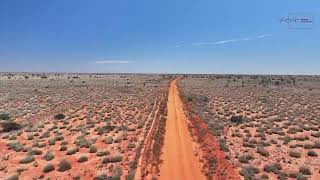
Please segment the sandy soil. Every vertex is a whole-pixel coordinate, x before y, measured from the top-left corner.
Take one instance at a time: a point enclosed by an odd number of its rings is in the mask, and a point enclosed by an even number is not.
[[[205,179],[204,175],[201,173],[200,164],[198,160],[193,151],[192,142],[191,136],[188,131],[187,124],[185,120],[185,115],[182,108],[182,104],[178,92],[176,85],[177,78],[171,82],[170,86],[170,90],[168,100],[168,113],[165,138],[162,157],[163,163],[160,169],[160,179],[171,179],[182,180],[194,179],[198,180]]]

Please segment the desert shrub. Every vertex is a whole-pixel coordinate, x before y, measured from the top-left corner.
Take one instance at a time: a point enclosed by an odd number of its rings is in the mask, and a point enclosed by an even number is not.
[[[297,151],[289,151],[289,156],[297,158],[300,158],[301,157],[301,153]]]
[[[50,161],[55,158],[54,154],[50,151],[49,151],[44,155],[44,159],[48,161]]]
[[[62,135],[59,135],[55,136],[55,138],[56,141],[60,141],[64,140],[64,137]]]
[[[264,173],[260,176],[260,180],[269,179],[269,175],[265,173]]]
[[[246,167],[242,167],[242,169],[240,171],[240,175],[244,177],[246,179],[253,179],[255,175],[256,174],[260,173],[260,170],[258,168],[251,166],[244,166]]]
[[[94,146],[90,146],[89,153],[96,153],[97,152],[97,148]]]
[[[268,173],[272,172],[278,174],[279,171],[282,170],[282,167],[280,163],[273,163],[271,164],[266,164],[264,167],[264,171]]]
[[[222,138],[220,138],[219,141],[219,145],[221,150],[225,152],[229,152],[229,148],[228,148],[226,140]]]
[[[314,141],[314,143],[313,147],[317,149],[320,149],[320,141],[316,140],[318,141]]]
[[[27,140],[33,140],[34,139],[34,135],[32,134],[28,134],[27,136]]]
[[[7,145],[9,150],[11,149],[15,151],[15,152],[19,152],[23,150],[23,145],[19,142],[11,142]]]
[[[55,139],[49,139],[48,142],[49,145],[55,145],[55,141],[56,143]]]
[[[115,156],[114,155],[111,159],[111,162],[121,162],[123,159],[123,157],[119,155]]]
[[[37,145],[38,148],[42,148],[47,146],[46,143],[41,142],[40,141]]]
[[[69,143],[67,141],[63,141],[62,140],[61,145],[67,145]]]
[[[304,166],[300,166],[299,171],[301,173],[305,175],[311,175],[312,174],[309,167],[302,165]]]
[[[101,174],[96,176],[95,175],[94,180],[103,180],[110,179],[107,174]]]
[[[9,120],[10,118],[9,114],[7,113],[0,113],[0,120]]]
[[[88,161],[88,157],[84,155],[83,155],[79,157],[78,162],[80,162],[80,163]]]
[[[65,118],[65,115],[61,114],[58,114],[54,116],[54,119],[59,120],[61,120]]]
[[[11,134],[13,135],[9,136],[9,140],[16,140],[17,137],[16,134]]]
[[[5,179],[6,180],[19,180],[19,176],[15,174],[16,175],[11,175],[11,176]]]
[[[312,131],[311,136],[318,138],[320,138],[320,132],[313,132]]]
[[[60,172],[63,172],[71,169],[72,168],[70,163],[66,160],[64,159],[63,161],[62,159],[58,165],[58,169],[56,169]]]
[[[269,152],[264,148],[262,147],[258,147],[257,149],[257,153],[262,154],[260,155],[268,157],[269,156]]]
[[[318,155],[315,151],[311,150],[309,151],[308,151],[307,155],[313,157],[317,157]]]
[[[106,138],[105,141],[106,144],[112,144],[113,142],[113,138],[109,136],[109,137]]]
[[[35,160],[34,156],[27,156],[25,157],[19,161],[21,165],[22,164],[27,164],[33,162]]]
[[[121,137],[119,137],[115,139],[114,142],[115,143],[120,143],[121,141]]]
[[[133,170],[137,168],[138,162],[137,160],[134,160],[130,162],[129,165],[130,169]]]
[[[17,122],[4,122],[0,123],[1,128],[2,126],[2,131],[5,132],[9,132],[21,129],[22,127],[21,125],[16,123]]]
[[[249,154],[246,154],[239,157],[239,162],[243,163],[247,163],[254,158],[253,157],[253,156]]]
[[[313,149],[313,145],[311,144],[305,144],[304,147],[304,149]]]
[[[60,149],[60,151],[66,151],[67,149],[67,147],[65,146],[61,146]]]
[[[102,156],[108,155],[111,153],[108,151],[98,151],[97,154],[97,156],[101,157]]]
[[[46,173],[50,172],[51,171],[55,170],[55,168],[53,164],[50,163],[48,164],[43,168],[43,172]]]
[[[292,138],[291,140],[290,136],[286,136],[288,135],[284,136],[283,141],[283,143],[284,145],[289,143],[290,141],[291,143]]]
[[[126,180],[134,180],[135,174],[135,172],[129,172],[127,176],[126,175]]]
[[[112,179],[117,178],[115,179],[120,179],[123,173],[122,170],[121,166],[117,164],[114,168],[113,171],[114,177],[113,175]]]
[[[76,154],[79,150],[79,148],[77,147],[75,147],[67,151],[67,155],[71,155]]]
[[[83,137],[82,138],[78,138],[75,140],[75,144],[79,147],[81,148],[84,147],[89,148],[93,143],[93,141],[86,139]]]
[[[110,163],[111,161],[110,157],[103,157],[101,163],[104,164]]]
[[[273,144],[277,144],[278,142],[276,140],[272,139],[269,141]]]
[[[257,146],[254,144],[252,144],[248,142],[243,142],[243,147],[255,148]]]
[[[241,116],[232,116],[230,119],[231,122],[237,124],[242,124],[243,122],[243,117]]]
[[[137,146],[133,143],[129,143],[127,147],[130,149],[135,148]]]
[[[39,149],[30,149],[32,148],[29,149],[28,147],[28,151],[27,155],[30,156],[37,155],[41,155],[42,153],[43,152]]]

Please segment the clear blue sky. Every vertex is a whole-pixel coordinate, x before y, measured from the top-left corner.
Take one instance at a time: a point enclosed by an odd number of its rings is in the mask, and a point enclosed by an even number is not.
[[[0,71],[57,72],[129,72],[196,73],[259,73],[286,74],[320,74],[320,0],[169,0],[4,0],[0,0]],[[312,13],[314,20],[313,29],[288,29],[285,23],[280,23],[281,18],[292,12]]]

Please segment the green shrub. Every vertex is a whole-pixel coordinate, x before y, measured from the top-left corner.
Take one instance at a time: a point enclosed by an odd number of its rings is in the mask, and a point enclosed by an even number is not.
[[[313,149],[313,145],[311,144],[305,144],[304,147],[304,149]]]
[[[15,151],[15,152],[19,152],[23,150],[23,145],[19,142],[18,142],[14,141],[16,142],[11,142],[7,145],[9,150],[11,149]]]
[[[111,159],[111,162],[121,162],[123,159],[123,157],[119,155],[115,156],[114,155]]]
[[[16,175],[13,175],[5,179],[6,180],[19,180],[19,176],[15,174]]]
[[[254,158],[253,157],[253,156],[249,154],[246,154],[239,157],[239,162],[243,163],[247,163]]]
[[[67,155],[71,155],[76,154],[79,150],[79,148],[77,147],[75,147],[67,151]]]
[[[304,166],[300,166],[299,171],[301,173],[305,175],[311,175],[312,174],[309,168],[309,167],[302,165]]]
[[[90,146],[89,153],[96,153],[97,152],[97,148],[94,146]]]
[[[43,172],[46,173],[50,172],[51,171],[55,170],[55,168],[53,164],[50,163],[48,164],[43,168]]]
[[[56,141],[55,139],[49,139],[48,142],[49,145],[55,145]]]
[[[244,177],[246,179],[253,179],[255,175],[256,174],[260,173],[260,170],[257,168],[250,165],[250,166],[241,167],[243,168],[240,171],[240,175]]]
[[[7,121],[9,122],[4,122],[0,123],[1,128],[2,126],[2,131],[5,132],[9,132],[18,130],[22,128],[23,127],[19,124],[18,124],[15,122]]]
[[[311,150],[309,151],[308,151],[307,155],[313,157],[317,157],[318,155],[315,151]]]
[[[301,153],[297,151],[290,151],[289,154],[291,157],[300,158],[301,157]]]
[[[49,151],[44,155],[44,159],[48,161],[50,161],[55,158],[54,154],[50,151]]]
[[[65,118],[65,115],[61,114],[58,114],[54,116],[54,119],[59,120],[61,120]]]
[[[34,156],[28,156],[24,157],[24,158],[20,160],[20,164],[27,164],[33,162],[35,160]]]
[[[105,141],[106,144],[112,144],[113,142],[113,138],[109,136],[109,137],[106,138]]]
[[[108,155],[111,153],[108,151],[98,151],[97,154],[97,156],[101,157],[102,156]]]
[[[101,174],[96,176],[95,175],[94,180],[103,180],[110,179],[107,174]]]
[[[66,151],[67,149],[67,147],[65,146],[61,146],[60,149],[60,151]]]
[[[88,161],[88,157],[84,155],[82,156],[78,159],[78,163],[79,161],[80,163]]]
[[[0,113],[0,120],[9,120],[10,118],[9,114],[7,113]]]
[[[277,174],[281,169],[282,171],[282,167],[280,163],[273,163],[271,164],[266,164],[264,167],[264,171],[268,173],[272,172]]]
[[[268,157],[269,156],[269,152],[264,148],[262,147],[258,147],[257,149],[257,153],[262,154],[260,155]]]
[[[135,148],[137,146],[133,143],[129,143],[127,147],[130,149]]]
[[[58,169],[56,169],[60,172],[63,172],[71,169],[71,165],[68,161],[64,159],[65,160],[60,161],[60,163],[58,165]]]

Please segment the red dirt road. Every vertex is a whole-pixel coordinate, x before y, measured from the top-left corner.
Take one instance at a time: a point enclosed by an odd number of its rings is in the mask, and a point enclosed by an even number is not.
[[[185,115],[182,108],[182,102],[179,96],[176,84],[177,79],[171,82],[170,86],[170,90],[168,100],[168,115],[166,125],[166,131],[163,149],[163,153],[161,157],[163,161],[160,168],[160,180],[167,180],[171,179],[180,180],[198,180],[205,179],[205,176],[201,172],[200,164],[197,157],[193,151],[192,140],[188,129]]]

